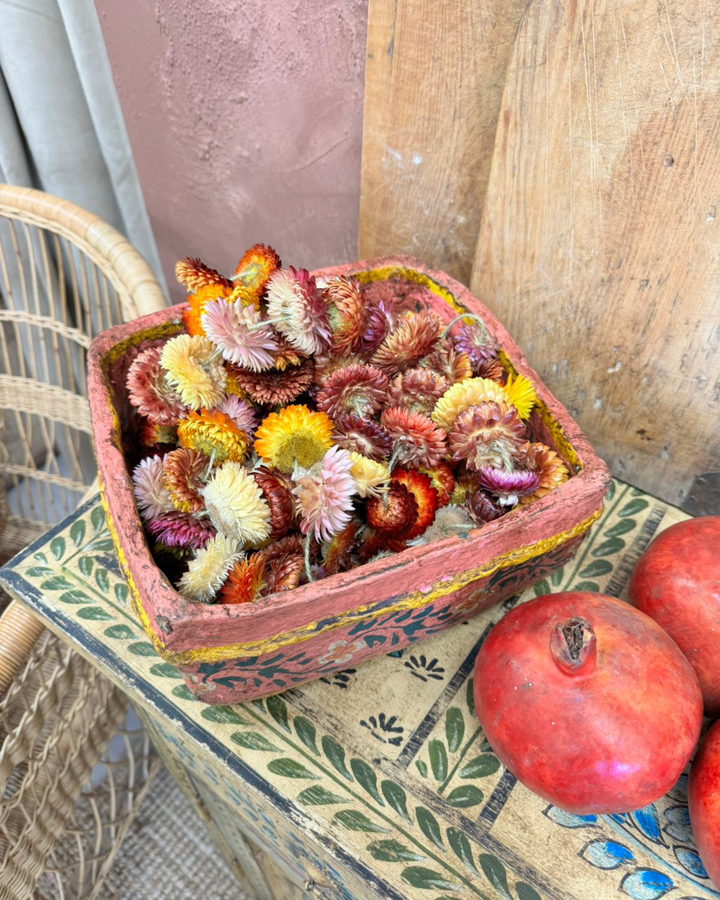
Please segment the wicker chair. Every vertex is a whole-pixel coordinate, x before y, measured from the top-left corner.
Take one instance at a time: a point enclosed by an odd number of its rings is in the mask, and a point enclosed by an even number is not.
[[[68,202],[34,190],[0,184],[0,449],[4,456],[0,463],[0,561],[4,561],[71,512],[92,486],[95,476],[85,384],[85,354],[93,335],[110,326],[162,308],[168,302],[147,263],[121,235],[97,217]],[[53,636],[24,608],[11,601],[0,619],[0,898],[31,898],[48,863],[56,875],[50,892],[61,897],[91,897],[142,794],[151,766],[146,736],[125,736],[128,752],[143,760],[121,784],[125,806],[118,810],[118,785],[112,783],[112,823],[105,832],[98,824],[102,817],[100,794],[84,791],[85,815],[74,807],[82,788],[113,734],[123,727],[127,707],[124,697],[90,666]],[[58,852],[56,844],[68,822],[73,824],[74,851]],[[82,818],[90,819],[91,839],[82,843]],[[108,777],[120,777],[107,757]],[[72,872],[73,888],[60,882]]]

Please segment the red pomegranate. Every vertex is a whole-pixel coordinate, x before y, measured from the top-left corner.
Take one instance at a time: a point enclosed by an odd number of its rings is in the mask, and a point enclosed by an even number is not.
[[[695,670],[702,690],[706,714],[715,719],[720,713],[720,516],[691,519],[671,526],[652,541],[641,557],[631,577],[629,588],[630,602],[657,622],[674,640],[686,656]]]
[[[526,786],[559,807],[578,814],[620,813],[640,808],[658,799],[676,782],[698,741],[702,718],[702,697],[695,673],[679,649],[654,621],[621,601],[596,593],[568,592],[540,597],[513,610],[492,629],[479,652],[475,667],[474,698],[479,721],[492,748],[503,763]]]
[[[703,864],[710,878],[716,887],[720,889],[720,722],[716,722],[710,729],[704,739],[694,759],[690,774],[688,790],[689,813],[694,839]]]

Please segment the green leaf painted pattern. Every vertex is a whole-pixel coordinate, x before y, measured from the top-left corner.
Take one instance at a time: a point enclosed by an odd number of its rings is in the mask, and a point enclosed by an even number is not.
[[[599,592],[599,585],[595,582],[583,580],[572,585],[572,591],[582,591]]]
[[[646,500],[641,498],[637,498],[632,500],[621,508],[617,514],[621,518],[633,516],[649,507],[649,502]]]
[[[434,844],[438,847],[444,850],[444,846],[440,828],[436,818],[430,811],[423,807],[419,806],[415,809],[417,823],[424,835]]]
[[[91,513],[91,523],[95,532],[106,526],[106,520],[102,506],[95,506]]]
[[[127,585],[123,583],[116,582],[114,585],[114,591],[117,601],[123,606],[127,605],[127,601],[129,592]]]
[[[372,821],[363,813],[357,810],[351,809],[346,809],[336,813],[332,820],[333,824],[338,824],[352,831],[356,831],[382,833],[387,833],[389,830],[381,826]]]
[[[510,897],[505,869],[502,863],[495,856],[488,854],[479,854],[478,861],[482,870],[490,883],[507,897]]]
[[[633,530],[638,526],[635,520],[631,518],[623,518],[608,529],[604,533],[606,537],[615,537],[620,536]]]
[[[453,851],[463,863],[467,867],[476,872],[477,870],[474,861],[470,843],[465,834],[455,828],[452,827],[447,829],[447,835],[448,843]]]
[[[54,591],[69,589],[73,588],[73,584],[61,575],[56,575],[45,580],[40,585],[40,589]]]
[[[50,542],[50,550],[56,561],[60,561],[65,556],[66,544],[65,539],[61,536],[57,536]]]
[[[98,567],[95,571],[95,580],[99,588],[103,593],[107,593],[109,590],[109,577],[106,569]]]
[[[446,797],[446,802],[455,808],[468,808],[477,805],[482,802],[484,796],[482,791],[478,788],[472,785],[463,785],[453,789]]]
[[[208,706],[202,709],[201,716],[205,719],[212,722],[223,724],[248,725],[250,723],[237,713],[233,707],[220,705],[218,706]]]
[[[77,611],[77,616],[85,620],[100,621],[110,621],[114,618],[108,612],[100,607],[94,606],[90,606],[88,607],[83,607]]]
[[[350,767],[355,778],[360,786],[364,788],[376,801],[379,805],[384,806],[384,802],[380,796],[377,785],[377,777],[372,767],[362,760],[353,758],[350,762]]]
[[[448,890],[453,891],[459,889],[458,885],[450,881],[444,876],[439,873],[427,868],[419,866],[412,866],[403,870],[401,874],[401,878],[413,887],[426,890]]]
[[[182,679],[183,677],[176,667],[169,663],[157,663],[150,667],[150,674],[160,677],[179,679]]]
[[[391,807],[403,818],[410,823],[411,821],[407,808],[407,796],[403,788],[395,782],[388,779],[382,781],[381,788],[383,795]]]
[[[458,775],[461,779],[470,779],[486,777],[495,773],[500,767],[500,762],[493,754],[484,754],[474,758],[468,762],[459,770]]]
[[[109,627],[104,631],[105,635],[111,638],[123,640],[131,639],[135,637],[135,632],[126,625],[122,624],[118,624]]]
[[[425,857],[408,848],[395,839],[375,841],[368,845],[366,849],[374,858],[380,861],[390,862],[411,861],[423,861]]]
[[[302,779],[318,780],[318,776],[311,772],[304,766],[300,763],[290,758],[279,758],[271,761],[268,765],[268,770],[274,774],[283,777]]]
[[[352,781],[353,777],[348,770],[345,763],[345,752],[341,745],[333,738],[326,734],[322,739],[321,744],[324,754],[339,773],[348,780]]]
[[[256,750],[266,752],[280,751],[278,747],[271,743],[263,735],[250,731],[236,732],[231,735],[231,741],[246,749]]]
[[[72,525],[70,529],[70,537],[75,548],[79,548],[81,545],[84,539],[86,531],[86,522],[82,519],[77,519]]]
[[[613,537],[604,541],[592,548],[591,555],[595,557],[603,557],[612,555],[624,549],[625,545],[625,541],[618,537]]]
[[[592,562],[580,571],[579,576],[589,578],[599,577],[607,574],[612,571],[613,566],[609,561],[601,559]]]
[[[128,646],[128,650],[135,655],[148,657],[157,656],[156,652],[150,643],[142,641],[131,644]]]
[[[447,776],[448,768],[448,760],[446,748],[442,741],[436,739],[430,741],[428,746],[430,759],[431,768],[434,776],[438,781],[444,781]]]
[[[71,604],[82,604],[91,602],[93,598],[83,591],[78,589],[73,589],[64,592],[57,597],[60,602]]]
[[[347,798],[340,796],[329,791],[320,785],[313,785],[300,792],[297,799],[301,804],[316,805],[326,805],[347,802]]]
[[[180,699],[194,701],[195,699],[185,684],[180,685],[176,685],[172,690],[172,694]]]
[[[515,885],[515,889],[518,900],[542,900],[540,894],[531,886],[523,882],[519,882]]]
[[[278,695],[267,697],[267,708],[273,718],[286,732],[290,733],[290,727],[288,723],[288,719],[287,706],[284,700]]]
[[[78,561],[78,567],[85,578],[90,578],[94,565],[94,559],[90,556],[82,556]]]
[[[447,712],[445,718],[445,729],[447,745],[450,752],[456,752],[459,748],[463,739],[465,731],[465,727],[464,718],[461,710],[455,707],[451,707]]]
[[[316,755],[320,756],[316,743],[316,730],[311,721],[304,717],[297,715],[292,722],[298,737],[306,747],[312,751]]]

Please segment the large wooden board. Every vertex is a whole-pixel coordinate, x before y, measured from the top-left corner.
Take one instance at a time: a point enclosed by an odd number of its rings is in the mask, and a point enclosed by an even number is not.
[[[718,2],[669,2],[665,0],[534,0],[519,29],[508,70],[472,284],[475,293],[499,316],[553,392],[562,400],[618,475],[676,504],[686,501],[696,477],[720,470],[720,31],[716,23]]]
[[[402,0],[369,0],[359,245],[361,258],[399,253],[411,254],[467,283],[470,275],[489,170],[498,111],[513,35],[528,0]]]

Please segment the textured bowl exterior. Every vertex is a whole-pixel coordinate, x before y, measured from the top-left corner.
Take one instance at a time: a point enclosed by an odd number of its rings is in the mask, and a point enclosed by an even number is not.
[[[179,666],[192,693],[208,702],[225,704],[270,694],[394,650],[431,635],[523,590],[569,559],[601,510],[610,475],[577,425],[538,378],[504,328],[465,287],[444,274],[405,256],[356,262],[313,272],[319,278],[352,274],[365,283],[399,282],[400,308],[430,307],[447,323],[462,311],[479,315],[500,346],[503,365],[532,379],[540,401],[531,418],[533,434],[558,450],[575,475],[546,496],[472,532],[466,538],[452,537],[416,548],[244,606],[201,605],[182,598],[154,563],[134,501],[131,478],[122,445],[122,419],[128,414],[123,379],[118,376],[138,349],[182,331],[181,307],[172,307],[102,333],[91,345],[88,360],[88,385],[101,490],[109,525],[130,589],[134,610],[161,657]]]

